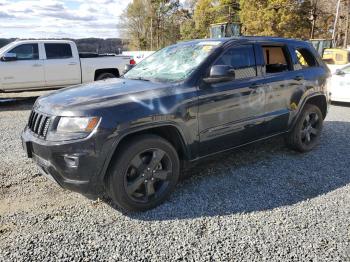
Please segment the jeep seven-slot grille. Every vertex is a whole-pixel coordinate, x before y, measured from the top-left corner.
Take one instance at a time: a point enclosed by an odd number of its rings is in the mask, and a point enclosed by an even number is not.
[[[28,127],[31,131],[39,136],[39,137],[46,138],[46,137],[50,123],[50,117],[34,111],[35,110],[33,110],[30,115],[28,123]]]

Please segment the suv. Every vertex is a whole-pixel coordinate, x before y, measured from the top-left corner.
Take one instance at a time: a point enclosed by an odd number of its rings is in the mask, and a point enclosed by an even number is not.
[[[106,80],[56,91],[37,100],[22,135],[23,146],[29,157],[34,159],[44,175],[48,176],[64,188],[79,192],[89,197],[108,197],[123,210],[142,211],[155,207],[165,200],[174,189],[180,176],[180,171],[186,164],[214,154],[277,135],[285,135],[288,146],[301,152],[311,151],[319,141],[324,119],[327,113],[329,100],[326,88],[330,74],[327,68],[310,43],[288,39],[260,37],[240,37],[236,38],[198,40],[181,43],[164,48],[146,59],[126,73],[122,78]]]

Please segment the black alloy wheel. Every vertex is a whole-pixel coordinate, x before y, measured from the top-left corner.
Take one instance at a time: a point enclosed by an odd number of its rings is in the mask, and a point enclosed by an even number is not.
[[[128,195],[132,200],[143,203],[147,203],[154,198],[161,196],[163,192],[167,189],[172,172],[172,163],[167,153],[160,149],[148,149],[138,154],[130,161],[129,166],[126,171],[124,183]]]
[[[320,132],[320,120],[318,115],[314,112],[309,112],[311,113],[306,114],[301,131],[301,140],[303,144],[308,145],[312,143],[318,136]]]
[[[300,152],[307,152],[312,150],[318,143],[322,132],[323,126],[323,116],[321,110],[316,105],[310,104],[306,104],[297,121],[291,132],[288,133],[286,137],[286,142],[289,147]]]
[[[180,168],[180,162],[177,152],[171,144],[166,140],[158,136],[152,135],[143,135],[133,138],[126,142],[119,148],[117,148],[117,156],[114,160],[108,174],[106,187],[110,196],[115,204],[122,209],[128,211],[144,211],[155,207],[167,199],[175,187],[179,178]]]

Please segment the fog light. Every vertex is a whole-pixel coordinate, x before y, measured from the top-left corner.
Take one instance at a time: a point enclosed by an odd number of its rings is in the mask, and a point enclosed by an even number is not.
[[[66,155],[65,154],[64,159],[65,161],[67,166],[71,168],[77,168],[79,165],[79,157],[76,156]]]

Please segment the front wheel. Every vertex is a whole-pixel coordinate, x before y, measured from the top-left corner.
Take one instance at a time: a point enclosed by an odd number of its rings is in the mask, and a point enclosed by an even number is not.
[[[175,188],[179,177],[180,164],[177,152],[169,142],[160,137],[151,135],[146,135],[135,138],[131,143],[125,143],[120,149],[116,160],[111,168],[107,182],[107,188],[112,199],[115,204],[125,210],[132,211],[144,211],[155,207],[164,201]]]
[[[323,117],[322,113],[318,107],[314,105],[310,104],[306,104],[299,118],[292,131],[287,135],[286,140],[287,145],[293,149],[302,152],[306,152],[310,151],[318,144],[323,126]]]

